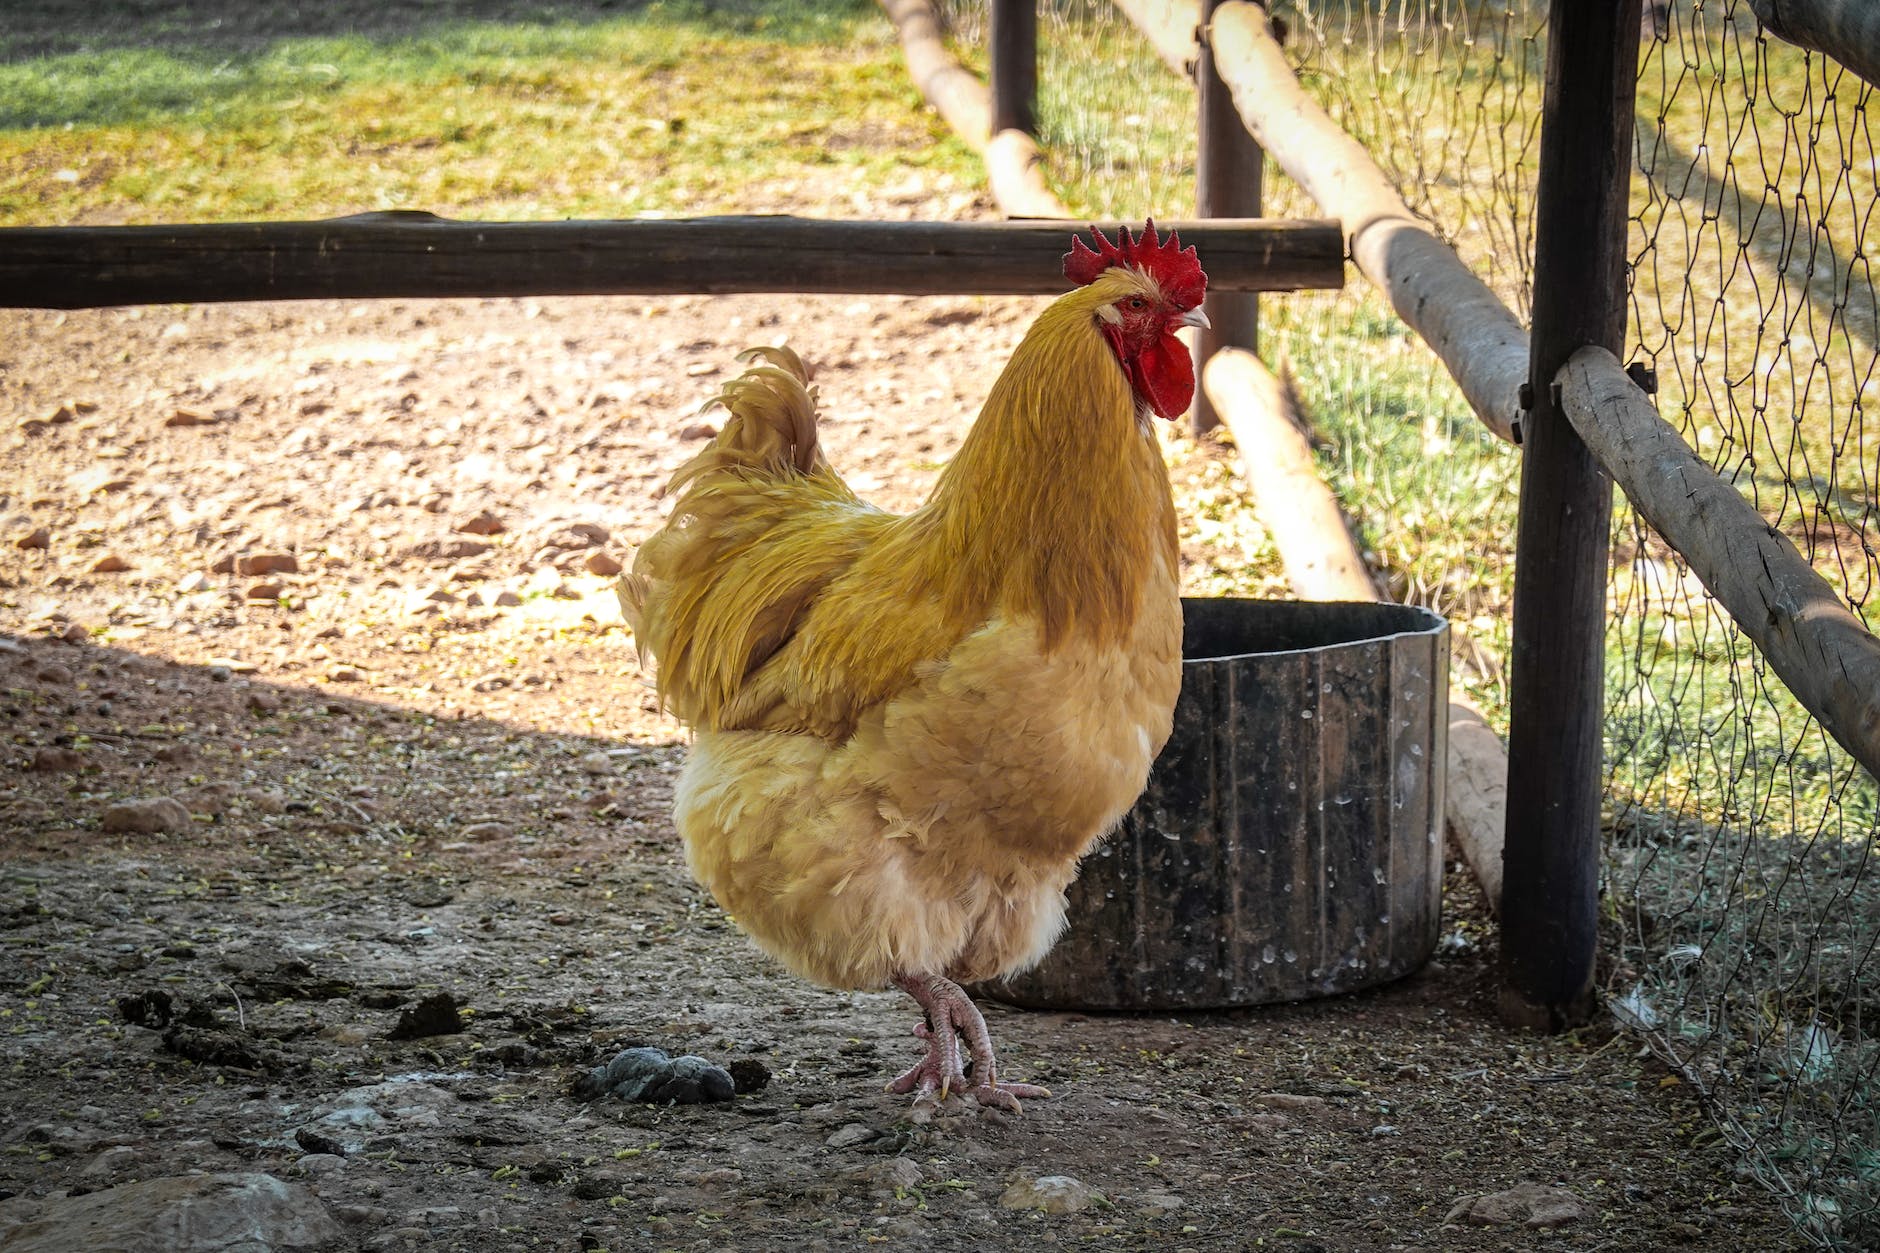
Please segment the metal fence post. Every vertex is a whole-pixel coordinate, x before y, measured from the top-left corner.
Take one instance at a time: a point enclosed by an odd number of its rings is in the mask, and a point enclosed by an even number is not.
[[[1551,385],[1569,356],[1584,345],[1599,345],[1623,358],[1627,307],[1626,240],[1641,0],[1585,0],[1551,6],[1538,182],[1530,369],[1521,430],[1523,453],[1514,592],[1507,822],[1501,915],[1501,1015],[1512,1023],[1553,1031],[1585,1019],[1592,1010],[1602,812],[1605,628],[1612,492],[1610,481],[1561,412]]]

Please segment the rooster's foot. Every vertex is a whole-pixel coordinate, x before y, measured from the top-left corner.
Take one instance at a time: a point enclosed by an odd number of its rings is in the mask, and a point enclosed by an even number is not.
[[[979,1010],[960,986],[939,976],[899,976],[895,982],[916,999],[926,1012],[927,1021],[916,1026],[915,1034],[929,1042],[926,1057],[887,1085],[891,1093],[916,1093],[916,1104],[941,1104],[955,1094],[969,1096],[983,1106],[1021,1112],[1021,1100],[1049,1098],[1050,1090],[1036,1085],[999,1080],[988,1028]],[[972,1061],[970,1080],[960,1050],[963,1036]]]

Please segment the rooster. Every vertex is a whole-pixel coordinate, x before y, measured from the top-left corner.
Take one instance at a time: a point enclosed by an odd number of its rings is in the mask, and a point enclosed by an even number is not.
[[[1140,236],[1074,238],[1063,272],[1076,287],[1041,311],[994,385],[979,417],[922,508],[896,516],[859,500],[823,457],[807,370],[788,347],[751,349],[749,369],[722,389],[723,430],[670,480],[671,519],[642,545],[618,590],[639,649],[654,660],[660,701],[695,730],[674,813],[692,873],[760,946],[797,974],[832,988],[903,988],[924,1010],[925,1055],[888,1087],[934,1105],[957,1093],[1012,1111],[1047,1089],[1000,1079],[986,1021],[960,985],[1019,972],[1040,960],[1065,927],[1065,890],[1083,856],[1133,804],[1169,731],[1181,677],[1177,531],[1170,486],[1149,415],[1174,420],[1193,400],[1194,371],[1177,329],[1202,325],[1206,279],[1193,251],[1149,224]]]

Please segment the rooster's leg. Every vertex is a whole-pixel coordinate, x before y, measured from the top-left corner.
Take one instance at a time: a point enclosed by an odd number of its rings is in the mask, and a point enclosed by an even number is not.
[[[928,1055],[892,1082],[888,1090],[899,1093],[916,1092],[922,1098],[944,1099],[953,1091],[969,1092],[980,1104],[1018,1111],[1020,1098],[1047,1098],[1049,1090],[1030,1084],[1001,1082],[996,1077],[996,1061],[985,1019],[962,988],[941,976],[901,976],[893,981],[921,1004],[928,1020],[916,1028],[916,1034],[928,1040]],[[965,1078],[960,1052],[960,1036],[964,1036],[973,1064],[973,1080]]]

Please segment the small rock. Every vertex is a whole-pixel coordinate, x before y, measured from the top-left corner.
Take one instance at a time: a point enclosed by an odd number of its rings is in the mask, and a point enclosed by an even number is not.
[[[496,594],[492,601],[495,607],[510,608],[520,606],[523,602],[522,597],[512,590],[505,590]]]
[[[67,1253],[80,1249],[163,1249],[207,1253],[229,1250],[267,1249],[275,1253],[311,1253],[341,1239],[343,1231],[314,1192],[263,1173],[179,1175],[133,1182],[77,1196],[58,1196],[37,1204],[20,1215],[26,1219],[6,1232],[7,1253]]]
[[[743,1181],[743,1174],[739,1169],[727,1167],[719,1167],[702,1172],[694,1181],[696,1186],[708,1191],[723,1192]]]
[[[671,1057],[663,1050],[649,1047],[627,1048],[607,1063],[578,1078],[572,1093],[579,1100],[594,1100],[604,1096],[655,1103],[694,1104],[730,1100],[736,1091],[730,1074],[701,1057],[686,1055]]]
[[[1523,1226],[1536,1229],[1562,1226],[1591,1217],[1594,1212],[1587,1203],[1569,1190],[1545,1185],[1524,1183],[1505,1191],[1487,1195],[1464,1196],[1458,1200],[1445,1217],[1444,1223],[1460,1222],[1481,1226]]]
[[[338,683],[356,683],[362,681],[363,677],[362,672],[355,667],[344,665],[331,667],[327,676],[329,682]]]
[[[245,592],[245,598],[251,601],[261,601],[276,600],[280,598],[284,591],[284,586],[276,581],[262,581],[250,585]]]
[[[495,821],[483,821],[469,824],[460,829],[459,835],[464,840],[476,842],[487,842],[507,838],[513,833],[507,823]]]
[[[998,1198],[1001,1208],[1016,1210],[1034,1210],[1055,1214],[1079,1212],[1104,1199],[1102,1195],[1088,1185],[1072,1177],[1063,1175],[1049,1175],[1031,1179],[1017,1179]]]
[[[300,572],[295,554],[284,552],[246,554],[235,560],[233,573],[249,577],[276,574],[287,574]]]
[[[68,643],[79,644],[87,642],[90,637],[90,630],[82,624],[74,622],[67,625],[58,632],[58,637]]]
[[[177,592],[181,594],[190,594],[210,590],[213,586],[212,580],[204,573],[200,571],[194,571],[184,576],[176,585]]]
[[[157,797],[116,804],[106,809],[101,819],[101,829],[107,833],[131,833],[142,834],[173,833],[188,830],[193,820],[185,805],[170,797]]]
[[[115,553],[106,553],[94,561],[89,569],[93,573],[116,573],[128,571],[132,568],[130,562],[120,555]]]
[[[48,549],[50,542],[50,532],[48,528],[42,526],[34,529],[15,541],[15,547],[21,550],[39,550]]]
[[[295,1142],[305,1152],[312,1155],[331,1155],[345,1157],[345,1148],[339,1141],[310,1126],[304,1126],[297,1129],[294,1135]]]
[[[1324,1109],[1328,1103],[1323,1097],[1288,1093],[1267,1093],[1254,1098],[1256,1103],[1272,1109],[1293,1113],[1316,1112]]]
[[[579,763],[584,773],[594,776],[612,775],[615,771],[615,763],[607,753],[597,751],[583,756]]]
[[[185,764],[195,759],[195,750],[189,743],[176,742],[158,746],[152,753],[153,759],[164,764]]]
[[[69,772],[81,770],[85,760],[83,755],[75,750],[61,746],[40,746],[34,750],[30,769],[37,772]]]
[[[1149,1192],[1136,1197],[1134,1211],[1137,1216],[1148,1218],[1160,1218],[1184,1208],[1184,1202],[1180,1197],[1171,1193],[1159,1192]]]
[[[728,1071],[733,1081],[735,1094],[743,1095],[763,1090],[770,1081],[771,1073],[763,1062],[755,1058],[739,1058],[729,1064]]]
[[[454,529],[464,533],[487,536],[501,533],[507,529],[502,520],[489,510],[483,510],[472,516],[457,523]]]
[[[880,1132],[862,1123],[849,1123],[839,1128],[825,1140],[826,1146],[835,1149],[845,1149],[859,1146],[879,1138]]]
[[[61,663],[49,662],[39,665],[34,671],[34,678],[43,683],[60,686],[70,685],[74,678],[72,671]]]
[[[426,997],[401,1011],[397,1022],[389,1034],[389,1039],[404,1040],[462,1033],[464,1026],[458,1004],[449,992],[441,992]]]
[[[720,431],[712,423],[690,423],[679,431],[679,438],[683,441],[700,441],[715,438]]]
[[[589,552],[584,563],[589,572],[599,576],[608,577],[619,575],[623,569],[622,563],[616,558],[602,551]]]
[[[197,410],[178,407],[162,424],[169,428],[182,428],[214,425],[216,421],[214,416]]]

